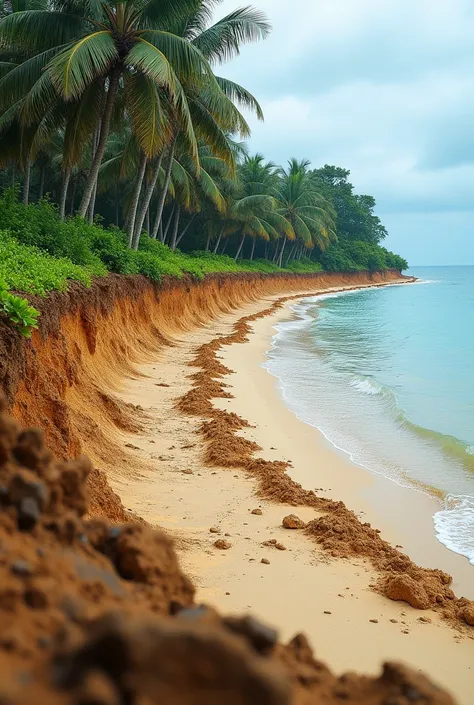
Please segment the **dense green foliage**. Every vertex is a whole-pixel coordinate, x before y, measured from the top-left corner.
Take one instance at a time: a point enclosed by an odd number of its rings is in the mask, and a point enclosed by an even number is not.
[[[8,231],[1,230],[0,235],[0,278],[9,289],[40,295],[45,295],[49,290],[66,290],[68,280],[77,280],[89,286],[91,281],[91,272],[85,267],[75,265],[70,259],[54,257],[33,246],[20,244]]]
[[[4,260],[0,268],[9,287],[42,294],[53,288],[64,288],[70,278],[88,283],[92,277],[112,272],[146,275],[156,282],[164,275],[179,277],[186,273],[200,278],[210,272],[257,271],[261,272],[378,269],[407,266],[405,261],[380,246],[387,233],[374,211],[375,201],[371,196],[357,195],[348,180],[349,172],[333,165],[313,170],[309,161],[292,159],[283,167],[266,161],[262,155],[249,156],[245,144],[234,141],[251,135],[242,108],[264,119],[256,98],[240,85],[216,75],[215,66],[238,55],[243,44],[265,39],[271,29],[265,14],[251,7],[238,9],[212,24],[212,13],[221,0],[99,0],[90,3],[73,0],[22,0],[21,4],[4,3],[0,10],[0,229]]]
[[[391,268],[401,271],[408,267],[406,260],[399,256],[378,245],[358,240],[351,240],[345,241],[341,240],[333,245],[325,252],[321,256],[321,261],[325,269],[329,271],[379,271],[384,269]]]

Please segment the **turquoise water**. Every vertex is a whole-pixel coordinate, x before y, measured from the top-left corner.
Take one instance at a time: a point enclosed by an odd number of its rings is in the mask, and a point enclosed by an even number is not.
[[[464,555],[474,563],[474,266],[417,268],[409,272],[420,279],[420,283],[307,298],[294,305],[295,320],[280,324],[266,363],[267,369],[280,380],[281,390],[287,404],[302,420],[319,428],[334,445],[348,453],[355,462],[406,486],[413,486],[442,497],[442,508],[433,518],[433,528],[439,540],[452,550]]]

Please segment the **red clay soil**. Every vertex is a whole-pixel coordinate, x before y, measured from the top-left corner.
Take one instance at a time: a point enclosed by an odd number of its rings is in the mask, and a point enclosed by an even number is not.
[[[433,609],[457,627],[471,631],[468,625],[474,625],[474,603],[462,597],[458,599],[450,588],[452,577],[440,570],[422,568],[413,563],[408,557],[382,539],[378,531],[368,523],[362,523],[357,516],[342,503],[321,497],[292,480],[286,472],[290,464],[282,461],[269,461],[255,457],[255,451],[262,450],[255,443],[236,434],[240,430],[251,425],[235,414],[213,407],[212,399],[231,397],[223,380],[230,371],[219,360],[217,354],[223,346],[247,342],[251,322],[270,314],[294,296],[280,299],[267,309],[251,316],[243,317],[236,323],[232,334],[215,339],[199,348],[195,357],[189,364],[200,370],[191,376],[194,387],[177,402],[179,411],[206,419],[200,430],[206,441],[205,462],[210,466],[240,468],[254,475],[258,483],[258,492],[264,499],[300,506],[314,507],[321,515],[303,527],[306,533],[334,557],[366,557],[379,574],[379,580],[373,588],[393,600],[401,600],[420,610]]]
[[[276,632],[251,617],[222,617],[210,608],[194,605],[194,587],[182,573],[169,537],[142,525],[110,523],[103,519],[84,519],[88,511],[88,479],[92,465],[84,456],[72,461],[54,460],[39,430],[24,430],[4,413],[6,402],[1,398],[0,407],[0,703],[7,705],[140,705],[159,703],[170,705],[332,705],[346,701],[356,705],[454,705],[453,699],[417,672],[396,664],[386,663],[379,678],[348,675],[337,678],[314,657],[305,637],[299,634],[287,646],[278,643]]]

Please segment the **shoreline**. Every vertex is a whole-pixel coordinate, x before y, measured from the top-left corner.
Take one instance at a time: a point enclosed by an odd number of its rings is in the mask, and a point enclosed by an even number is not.
[[[249,363],[252,367],[252,374],[258,374],[255,368],[257,356],[263,355],[259,366],[273,381],[274,392],[261,380],[266,394],[278,397],[278,413],[284,415],[287,422],[290,414],[301,424],[314,430],[313,438],[308,442],[307,453],[312,445],[320,451],[326,447],[341,459],[336,465],[338,473],[342,474],[336,490],[325,492],[324,496],[343,501],[355,510],[354,503],[360,502],[359,512],[368,521],[381,529],[384,536],[392,545],[401,545],[414,562],[427,568],[436,566],[453,576],[453,590],[458,594],[474,600],[474,567],[465,556],[450,550],[436,538],[433,523],[433,515],[443,507],[441,499],[431,492],[429,487],[424,489],[408,479],[404,485],[353,460],[349,452],[337,446],[316,426],[304,421],[286,405],[280,379],[264,367],[274,337],[277,333],[277,325],[299,317],[291,308],[293,301],[285,302],[283,309],[253,324],[250,342],[250,348],[253,341],[255,353],[248,350]],[[243,359],[224,353],[223,358],[237,375],[248,372],[238,368]],[[307,488],[312,479],[305,473],[293,473],[293,469],[289,467],[288,474]],[[349,472],[356,485],[355,489],[346,487]],[[398,509],[399,505],[409,509],[404,513],[402,522]],[[331,479],[332,485],[337,483]]]
[[[141,433],[120,434],[121,445],[132,444],[129,476],[119,477],[110,472],[109,479],[127,507],[152,524],[159,524],[175,537],[182,564],[198,587],[198,599],[213,604],[223,612],[249,611],[278,627],[284,640],[292,637],[296,630],[304,630],[318,647],[318,656],[327,660],[336,672],[363,670],[375,673],[381,660],[399,660],[436,675],[440,684],[452,691],[462,705],[470,703],[471,662],[474,648],[469,628],[450,626],[437,613],[417,611],[404,602],[394,602],[372,590],[379,577],[367,558],[354,556],[344,559],[334,558],[302,532],[285,530],[281,526],[283,516],[296,512],[306,523],[315,517],[315,508],[258,498],[256,477],[242,468],[209,465],[202,461],[208,447],[199,434],[203,419],[176,412],[176,401],[189,393],[193,378],[208,377],[201,367],[189,368],[202,345],[214,350],[223,336],[229,341],[241,316],[255,317],[249,343],[225,345],[216,356],[237,373],[225,376],[225,391],[234,398],[212,398],[212,407],[245,416],[256,427],[243,429],[237,435],[258,442],[263,449],[255,455],[272,460],[292,460],[291,473],[299,480],[306,474],[295,458],[295,447],[304,454],[309,434],[318,432],[295,417],[278,395],[274,378],[261,366],[276,319],[289,314],[282,309],[273,317],[260,318],[262,312],[282,297],[273,295],[235,309],[191,332],[179,336],[152,361],[138,367],[135,374],[127,380],[120,397],[124,401],[142,406],[149,418]],[[361,488],[347,469],[349,463],[320,435],[327,447],[318,447],[319,467],[333,468],[336,459],[344,470],[337,485],[333,473],[329,484],[318,478],[316,485],[330,487],[339,501],[349,495],[358,500],[349,507],[367,512],[374,486],[368,471],[354,465],[365,478]],[[388,523],[383,535],[395,545],[399,534]],[[230,550],[219,550],[213,545],[217,537],[231,542]],[[284,552],[263,544],[272,538],[285,545]],[[302,298],[313,295],[305,291],[291,298]],[[223,397],[216,384],[212,396]],[[294,442],[294,433],[302,434],[303,441]],[[364,647],[353,650],[354,639]],[[287,416],[281,424],[282,408]],[[250,513],[257,507],[262,515]],[[268,404],[263,412],[258,403]],[[427,565],[438,565],[427,558]],[[262,566],[262,557],[270,562]]]

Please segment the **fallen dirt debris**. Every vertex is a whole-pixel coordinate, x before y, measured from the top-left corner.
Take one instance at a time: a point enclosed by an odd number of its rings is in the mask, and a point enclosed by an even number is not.
[[[230,542],[223,539],[217,539],[219,540],[215,541],[214,545],[217,549],[224,550],[228,550],[230,549],[232,545]]]
[[[230,394],[223,378],[232,372],[219,360],[218,353],[223,346],[247,342],[252,322],[270,314],[295,297],[287,296],[279,299],[268,308],[252,315],[243,317],[236,322],[233,333],[217,338],[199,347],[196,355],[189,365],[199,370],[190,376],[194,381],[193,388],[177,401],[177,407],[181,412],[206,419],[199,429],[206,442],[205,463],[211,467],[240,468],[256,477],[258,496],[268,500],[298,506],[312,507],[321,515],[307,523],[294,514],[286,515],[281,523],[285,529],[303,530],[334,558],[362,557],[369,560],[379,576],[372,589],[391,599],[405,601],[417,609],[436,611],[457,629],[467,629],[474,624],[474,603],[463,597],[458,598],[451,589],[452,577],[440,570],[419,567],[407,556],[381,538],[379,530],[362,521],[342,502],[319,496],[312,490],[306,490],[286,473],[290,464],[285,461],[269,461],[255,455],[261,448],[254,442],[239,435],[238,431],[251,426],[248,421],[213,405],[213,398],[229,398]]]
[[[305,523],[297,516],[294,514],[290,514],[292,515],[285,516],[282,522],[282,526],[286,529],[294,530],[301,529],[305,527]]]

